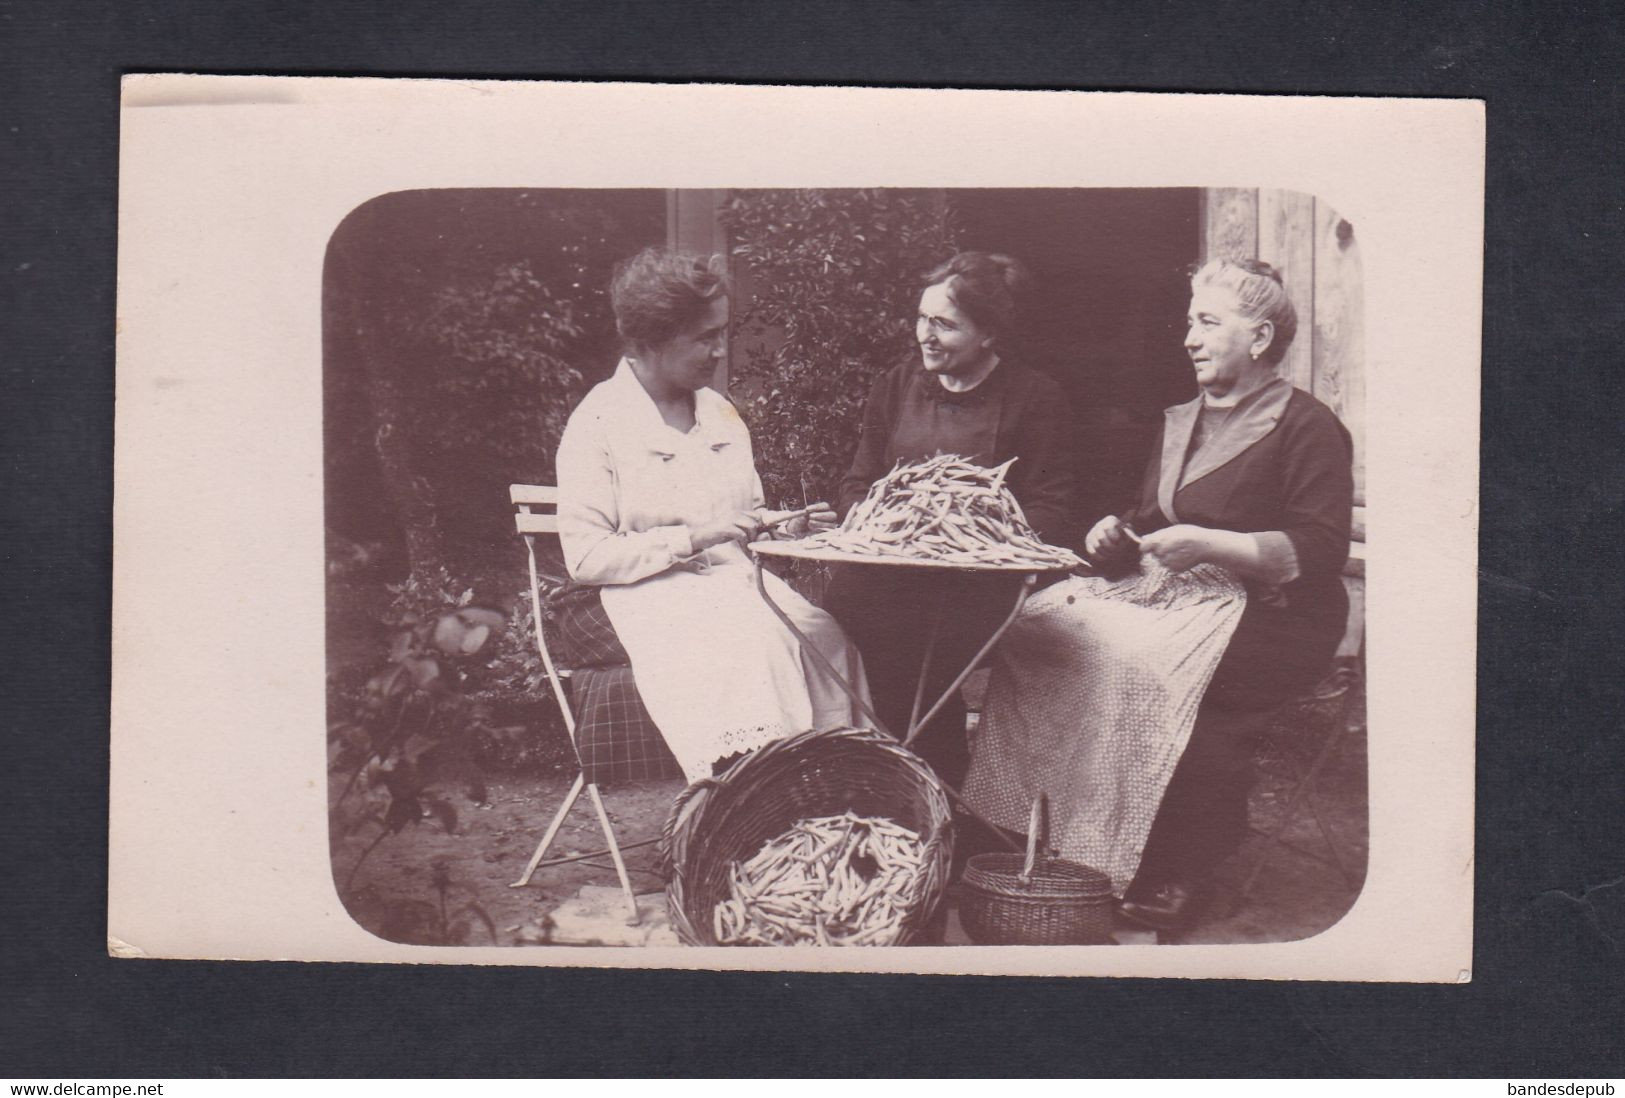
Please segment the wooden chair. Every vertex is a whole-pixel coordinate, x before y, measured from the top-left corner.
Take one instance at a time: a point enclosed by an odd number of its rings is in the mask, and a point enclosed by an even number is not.
[[[527,554],[530,601],[538,650],[577,758],[578,773],[567,795],[543,835],[523,874],[509,887],[523,887],[529,884],[568,815],[585,788],[605,839],[607,848],[625,896],[630,922],[636,923],[639,918],[636,900],[618,842],[604,806],[597,783],[588,781],[577,746],[577,722],[563,680],[570,677],[571,671],[557,667],[547,645],[535,540],[538,535],[558,536],[558,521],[556,512],[558,489],[552,486],[516,484],[510,486],[510,499],[517,509],[515,515],[516,530],[523,539]]]

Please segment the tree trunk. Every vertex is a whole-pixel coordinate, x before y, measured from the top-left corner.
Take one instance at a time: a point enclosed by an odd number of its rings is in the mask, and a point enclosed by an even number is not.
[[[435,508],[427,480],[415,472],[408,436],[408,403],[398,378],[387,363],[381,361],[364,345],[362,359],[369,383],[369,396],[374,414],[374,442],[391,508],[402,531],[410,574],[415,576],[445,562]]]
[[[378,457],[388,508],[403,536],[409,574],[415,576],[444,564],[445,558],[429,482],[416,469],[410,437],[410,402],[395,348],[400,345],[382,329],[389,321],[383,293],[361,294],[350,297],[349,308],[338,308],[332,321],[345,327],[352,342],[353,357],[363,373],[371,417],[372,445]],[[329,257],[336,266],[335,276],[349,289],[367,285],[349,268],[349,256],[338,250]]]

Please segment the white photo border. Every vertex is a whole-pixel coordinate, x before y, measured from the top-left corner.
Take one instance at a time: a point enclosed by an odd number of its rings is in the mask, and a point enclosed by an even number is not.
[[[1483,104],[1469,100],[248,77],[127,76],[121,142],[108,948],[122,956],[618,967],[1466,982],[1471,976],[1479,387],[1485,153]],[[1329,203],[1360,232],[1366,307],[1370,871],[1360,900],[1335,927],[1301,942],[1215,946],[923,947],[890,950],[433,947],[384,942],[353,922],[338,899],[328,862],[325,735],[321,269],[330,234],[361,203],[391,191],[455,187],[782,187],[1267,187],[1306,192]]]

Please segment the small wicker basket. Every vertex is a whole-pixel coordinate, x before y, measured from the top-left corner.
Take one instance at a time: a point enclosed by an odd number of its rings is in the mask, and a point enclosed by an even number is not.
[[[721,777],[694,782],[679,797],[666,824],[661,848],[668,880],[666,894],[674,928],[684,945],[716,945],[712,915],[717,904],[729,896],[729,865],[748,858],[803,819],[852,812],[860,816],[885,817],[919,833],[924,844],[923,867],[900,906],[904,912],[898,944],[906,944],[927,924],[941,899],[947,881],[951,852],[951,814],[946,793],[927,765],[888,736],[869,730],[848,729],[805,733],[768,745],[738,762]]]
[[[1067,861],[1045,857],[1040,851],[1045,835],[1045,801],[1042,794],[1035,803],[1028,831],[1028,850],[1025,856],[1013,853],[977,854],[968,860],[961,883],[960,920],[965,932],[978,944],[1023,945],[1103,944],[1109,941],[1113,922],[1114,897],[1110,878],[1099,870]]]

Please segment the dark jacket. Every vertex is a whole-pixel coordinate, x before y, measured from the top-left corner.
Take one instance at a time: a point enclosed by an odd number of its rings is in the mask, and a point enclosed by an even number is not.
[[[1015,362],[1002,361],[984,382],[966,393],[950,393],[912,357],[878,378],[866,404],[858,451],[837,492],[837,509],[842,516],[900,461],[914,462],[942,453],[955,453],[990,467],[1016,456],[1006,481],[1037,534],[1050,544],[1073,544],[1074,423],[1063,391],[1048,376]]]
[[[1339,575],[1348,557],[1353,498],[1352,443],[1348,431],[1329,408],[1308,394],[1280,382],[1248,397],[1233,415],[1250,422],[1237,424],[1228,445],[1206,453],[1179,483],[1199,400],[1169,409],[1143,483],[1137,507],[1122,516],[1140,535],[1177,523],[1249,533],[1281,531],[1291,543],[1299,566],[1299,577],[1275,590],[1250,582],[1247,606],[1212,689],[1246,686],[1245,708],[1264,707],[1309,687],[1325,670],[1345,629],[1349,602]],[[1170,500],[1174,514],[1166,514],[1162,500]]]

